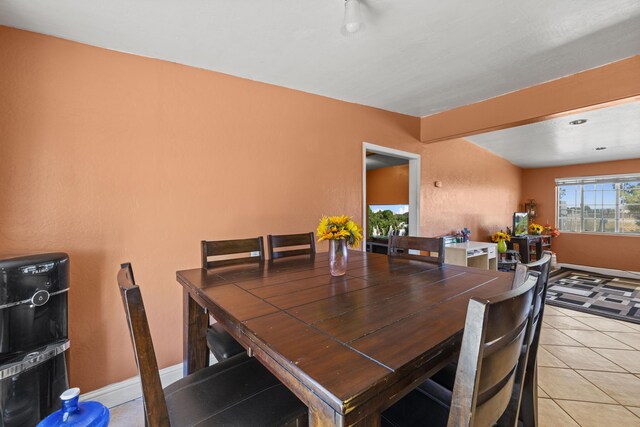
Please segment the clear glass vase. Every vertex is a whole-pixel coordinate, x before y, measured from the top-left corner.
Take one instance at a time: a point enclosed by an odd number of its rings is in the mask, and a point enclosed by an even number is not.
[[[343,276],[346,272],[348,256],[347,246],[347,242],[344,238],[340,240],[329,240],[329,262],[330,272],[332,276]]]

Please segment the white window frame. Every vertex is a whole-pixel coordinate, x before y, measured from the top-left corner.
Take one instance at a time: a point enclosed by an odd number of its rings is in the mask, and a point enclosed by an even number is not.
[[[627,182],[635,182],[640,181],[640,173],[634,173],[630,174],[625,174],[609,175],[581,177],[559,178],[555,178],[555,213],[556,225],[561,231],[567,233],[588,234],[627,236],[640,236],[640,232],[624,232],[620,231],[620,192],[621,184]],[[615,232],[583,231],[584,225],[584,185],[590,184],[615,184],[616,193],[615,212]],[[580,216],[579,231],[568,231],[560,229],[560,204],[559,187],[565,185],[580,185]]]

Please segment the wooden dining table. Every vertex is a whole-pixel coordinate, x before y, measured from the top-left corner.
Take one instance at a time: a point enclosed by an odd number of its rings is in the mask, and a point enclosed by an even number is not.
[[[297,396],[309,409],[309,425],[315,426],[379,425],[382,412],[444,366],[456,358],[460,346],[468,301],[471,297],[486,298],[511,289],[512,274],[451,265],[441,265],[357,251],[349,251],[347,274],[340,277],[330,276],[327,253],[287,258],[270,263],[241,265],[209,270],[198,268],[177,272],[177,281],[183,286],[184,322],[184,374],[189,374],[207,365],[208,353],[205,337],[210,315]]]

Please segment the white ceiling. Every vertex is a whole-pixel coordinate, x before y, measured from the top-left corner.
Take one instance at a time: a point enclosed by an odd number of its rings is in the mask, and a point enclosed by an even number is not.
[[[620,105],[553,119],[536,123],[468,137],[466,139],[508,160],[515,165],[525,168],[531,168],[640,158],[640,101]],[[569,122],[577,119],[588,119],[583,125],[570,125]],[[606,147],[606,150],[595,150],[596,147]]]
[[[407,159],[389,156],[387,156],[380,154],[371,154],[367,153],[366,159],[366,170],[368,171],[387,167],[400,165],[405,164],[409,164]]]
[[[636,0],[445,0],[363,0],[364,30],[352,37],[344,37],[340,31],[344,0],[54,0],[0,0],[0,24],[65,38],[88,44],[203,68],[339,99],[417,116],[423,116],[479,101],[632,56],[640,52],[640,1]]]

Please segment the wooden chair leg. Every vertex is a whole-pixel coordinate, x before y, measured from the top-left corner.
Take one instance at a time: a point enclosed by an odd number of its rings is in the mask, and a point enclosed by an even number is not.
[[[533,375],[527,375],[524,382],[520,411],[520,419],[522,422],[523,427],[537,427],[538,423],[538,412],[537,377],[537,367],[534,367],[533,371]]]

